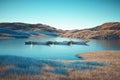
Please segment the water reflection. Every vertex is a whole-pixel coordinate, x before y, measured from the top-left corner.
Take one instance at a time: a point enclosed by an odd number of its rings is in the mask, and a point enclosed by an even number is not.
[[[33,46],[31,43],[30,47],[32,48]]]
[[[104,48],[112,50],[120,50],[120,40],[100,40],[102,41],[98,41],[103,45]]]
[[[74,45],[70,46],[66,45],[53,45],[49,46],[43,45],[25,45],[25,41],[29,41],[29,40],[42,42],[51,41],[60,41],[60,42],[64,41],[68,41],[72,40],[75,41],[79,41],[78,39],[66,38],[54,37],[52,38],[36,38],[26,39],[22,39],[6,40],[1,40],[0,43],[0,55],[13,55],[29,57],[40,58],[44,59],[49,58],[56,59],[54,58],[59,59],[68,59],[75,60],[80,59],[75,56],[75,55],[79,53],[89,52],[92,51],[109,50],[120,50],[120,40],[113,41],[97,40],[90,40],[87,44],[89,45]]]

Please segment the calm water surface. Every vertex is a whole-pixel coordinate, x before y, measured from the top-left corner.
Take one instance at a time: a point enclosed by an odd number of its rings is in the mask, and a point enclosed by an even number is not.
[[[25,39],[21,39],[5,40],[0,40],[0,55],[13,55],[29,57],[44,59],[58,59],[71,60],[75,60],[80,59],[75,56],[75,55],[79,53],[94,51],[107,50],[120,50],[120,40],[114,40],[110,41],[104,40],[90,40],[87,44],[89,45],[74,45],[70,46],[64,45],[56,45],[49,47],[51,46],[43,45],[25,45],[24,42],[29,40],[36,41],[50,41],[48,40],[55,41],[68,41],[72,40],[75,41],[79,41],[78,39],[66,38],[55,37],[53,38],[39,38]]]

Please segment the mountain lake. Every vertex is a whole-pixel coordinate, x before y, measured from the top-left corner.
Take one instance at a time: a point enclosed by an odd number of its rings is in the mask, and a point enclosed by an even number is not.
[[[40,42],[55,41],[60,41],[58,42],[67,41],[82,41],[79,39],[68,38],[54,37],[48,37],[46,38],[37,38],[21,39],[14,39],[4,40],[0,40],[0,55],[14,55],[18,56],[29,57],[41,59],[52,59],[69,60],[78,60],[81,58],[77,58],[76,55],[76,54],[81,53],[96,51],[105,50],[120,50],[120,40],[88,40],[90,41],[86,44],[88,45],[71,45],[73,46],[65,45],[54,45],[50,46],[44,45],[25,45],[25,41],[36,41]]]

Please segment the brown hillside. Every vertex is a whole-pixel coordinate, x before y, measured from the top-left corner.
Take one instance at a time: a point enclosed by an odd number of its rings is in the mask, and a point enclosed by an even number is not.
[[[94,28],[83,30],[72,31],[70,30],[71,31],[66,31],[65,33],[60,36],[65,37],[70,37],[75,38],[90,39],[100,39],[113,40],[120,39],[120,22],[109,22],[111,23],[106,23],[101,25]]]

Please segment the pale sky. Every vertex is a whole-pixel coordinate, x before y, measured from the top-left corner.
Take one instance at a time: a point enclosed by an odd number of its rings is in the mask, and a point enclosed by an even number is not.
[[[73,29],[81,29],[94,27],[98,25],[100,25],[107,22],[120,22],[120,0],[0,0],[0,22],[15,22],[32,23],[40,23],[49,25],[55,27],[59,29],[68,29],[66,30]]]

